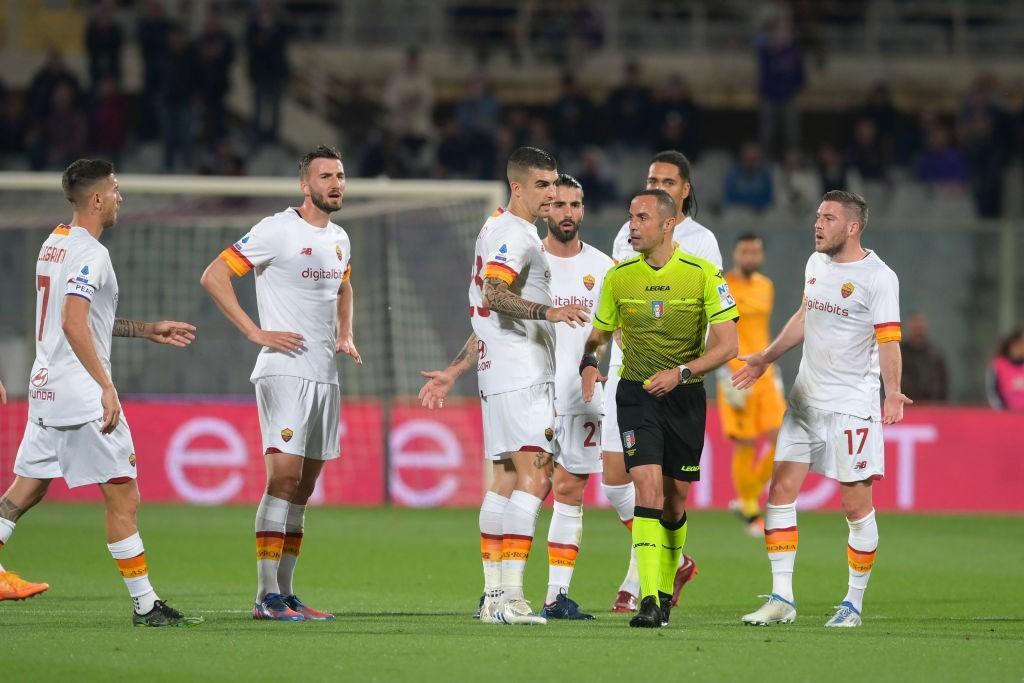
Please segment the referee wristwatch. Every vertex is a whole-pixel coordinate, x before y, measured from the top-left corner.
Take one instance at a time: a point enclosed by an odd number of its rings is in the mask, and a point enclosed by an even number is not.
[[[687,366],[683,365],[678,365],[679,373],[679,379],[680,383],[684,383],[692,377],[692,372]]]

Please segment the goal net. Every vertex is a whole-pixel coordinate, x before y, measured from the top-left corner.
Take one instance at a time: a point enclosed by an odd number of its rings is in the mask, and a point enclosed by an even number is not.
[[[137,444],[142,493],[168,481],[186,501],[214,503],[254,499],[263,483],[257,416],[249,376],[258,351],[226,320],[198,282],[203,270],[222,249],[241,238],[259,219],[301,202],[297,181],[289,179],[119,175],[124,201],[117,224],[101,238],[110,252],[119,283],[118,317],[143,320],[175,319],[198,326],[197,342],[184,351],[132,339],[116,339],[112,351],[112,372]],[[326,502],[379,503],[404,492],[408,504],[451,503],[445,471],[453,466],[452,448],[477,443],[479,427],[448,414],[449,430],[441,422],[417,423],[422,417],[411,402],[422,385],[420,370],[445,367],[470,333],[466,294],[475,237],[484,219],[505,199],[507,189],[497,182],[353,180],[348,181],[344,206],[333,218],[351,235],[356,339],[364,364],[356,367],[347,356],[338,356],[343,395],[343,461],[318,494]],[[0,486],[7,486],[27,415],[25,400],[34,352],[35,262],[40,246],[53,226],[69,219],[70,209],[60,191],[60,174],[0,173],[0,324],[0,374],[11,400],[0,412]],[[257,320],[253,277],[235,280],[241,305]],[[474,410],[475,379],[470,374],[455,388],[467,411]],[[149,499],[174,499],[167,491],[158,490]],[[465,462],[479,461],[479,452],[466,453]]]

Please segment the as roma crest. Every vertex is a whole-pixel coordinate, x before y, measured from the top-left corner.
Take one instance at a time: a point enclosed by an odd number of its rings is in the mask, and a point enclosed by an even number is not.
[[[343,261],[343,252],[340,246],[336,244],[336,254],[339,261]]]
[[[590,291],[592,290],[596,283],[596,279],[593,275],[589,274],[583,277],[583,283],[587,290]]]
[[[289,442],[293,436],[294,432],[289,428],[283,428],[280,433],[282,438],[284,442]]]
[[[842,285],[841,290],[841,294],[843,298],[847,298],[853,294],[855,290],[855,285],[851,282],[847,282]]]

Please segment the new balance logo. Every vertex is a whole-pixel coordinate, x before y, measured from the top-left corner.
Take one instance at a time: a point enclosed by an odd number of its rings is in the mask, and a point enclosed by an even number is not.
[[[308,255],[306,256],[312,255],[312,248],[308,247],[306,247],[301,249],[300,253],[303,255]]]

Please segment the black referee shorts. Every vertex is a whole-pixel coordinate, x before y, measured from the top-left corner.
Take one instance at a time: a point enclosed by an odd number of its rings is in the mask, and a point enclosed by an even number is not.
[[[700,456],[703,451],[707,402],[703,383],[678,386],[666,396],[660,398],[650,395],[639,382],[622,379],[618,385],[616,396],[617,414],[625,461],[627,470],[640,465],[661,465],[664,476],[684,481],[698,481],[700,477]]]

